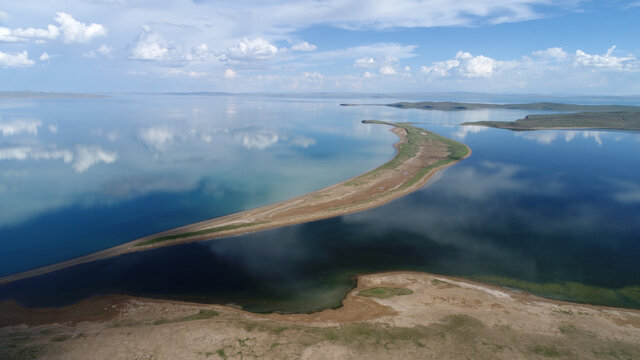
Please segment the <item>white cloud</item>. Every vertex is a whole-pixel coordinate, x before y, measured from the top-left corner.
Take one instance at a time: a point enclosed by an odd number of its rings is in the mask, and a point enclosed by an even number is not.
[[[397,43],[376,43],[372,44],[327,51],[318,52],[307,55],[310,60],[339,60],[351,58],[358,59],[372,58],[374,61],[373,65],[377,64],[382,65],[386,65],[392,62],[396,62],[402,59],[411,58],[416,56],[415,51],[417,45],[405,45]],[[353,66],[356,66],[355,61]]]
[[[143,129],[140,133],[140,137],[145,145],[151,149],[155,151],[161,152],[166,151],[173,142],[175,137],[175,133],[166,127],[153,127],[151,128]]]
[[[554,48],[549,48],[545,50],[541,50],[532,52],[533,55],[541,58],[557,60],[561,60],[565,59],[569,56],[568,55],[562,48],[558,47],[552,47]]]
[[[354,62],[354,67],[372,69],[378,68],[378,72],[383,75],[396,75],[397,73],[395,66],[399,61],[398,57],[392,56],[387,56],[380,58],[375,59],[370,56],[366,56],[356,59]],[[373,75],[369,72],[365,72],[365,77],[370,77]]]
[[[103,44],[99,46],[99,47],[96,51],[101,54],[107,56],[109,56],[111,53],[113,49],[113,48],[106,45],[107,44]]]
[[[60,30],[57,26],[53,25],[48,25],[46,29],[28,28],[24,29],[20,28],[14,29],[7,33],[8,28],[0,32],[2,34],[7,34],[7,40],[3,41],[9,41],[13,42],[20,41],[25,41],[28,39],[41,39],[52,40],[57,38],[60,34]],[[1,37],[0,35],[0,39],[4,39]]]
[[[150,30],[151,29],[143,25],[143,31],[137,38],[130,51],[130,58],[138,60],[162,60],[166,59],[170,52],[164,39],[157,33]]]
[[[291,46],[291,49],[295,51],[304,51],[302,52],[310,51],[314,51],[318,48],[314,45],[312,45],[305,41],[303,41]]]
[[[87,170],[94,165],[102,162],[107,164],[115,162],[117,159],[117,153],[113,152],[109,152],[105,151],[99,147],[93,146],[77,146],[75,160],[72,165],[76,172],[81,173]]]
[[[594,55],[588,54],[581,50],[576,51],[574,64],[579,66],[590,67],[596,69],[622,71],[636,70],[638,67],[637,58],[633,55],[629,55],[625,57],[617,57],[612,54],[616,47],[615,45],[610,48],[607,51],[604,55]]]
[[[427,74],[435,74],[439,75],[443,77],[449,75],[449,71],[459,66],[460,62],[456,59],[447,60],[438,62],[431,66],[422,66],[421,71]]]
[[[88,58],[94,58],[98,55],[96,54],[101,54],[106,57],[111,57],[111,53],[113,49],[113,48],[106,45],[107,44],[102,44],[95,50],[88,51],[82,54],[83,57]]]
[[[231,79],[235,78],[237,74],[234,70],[230,69],[226,69],[224,73],[224,77],[227,79]]]
[[[424,73],[429,74],[436,74],[442,76],[449,76],[453,72],[468,78],[475,78],[490,77],[494,74],[494,70],[498,64],[496,60],[482,55],[474,56],[468,52],[459,51],[456,55],[454,59],[438,62],[431,66],[424,66],[421,68]]]
[[[50,57],[48,53],[47,52],[43,52],[39,58],[39,61],[44,62],[45,62],[49,61]]]
[[[321,73],[317,72],[304,72],[303,75],[306,80],[315,81],[321,81],[325,78],[324,77]]]
[[[380,74],[385,75],[396,75],[396,73],[395,69],[391,66],[381,66],[379,70]]]
[[[91,41],[95,37],[107,36],[107,30],[103,25],[94,23],[87,25],[74,19],[72,15],[62,12],[58,12],[54,20],[59,24],[57,26],[50,24],[44,29],[30,27],[25,29],[21,28],[10,29],[5,27],[0,27],[0,41],[11,42],[27,41],[31,39],[38,40],[54,40],[61,36],[64,43],[82,43]]]
[[[103,37],[107,36],[107,30],[103,25],[94,23],[87,25],[74,19],[71,15],[63,12],[58,12],[55,21],[59,24],[62,37],[64,43],[73,43],[80,42],[82,43],[91,41],[94,37]]]
[[[34,61],[28,58],[28,53],[26,50],[19,53],[9,54],[11,53],[4,53],[0,51],[0,66],[4,68],[13,67],[26,67],[34,65],[35,63]]]
[[[229,60],[241,60],[245,61],[262,60],[273,57],[278,52],[278,48],[263,38],[258,37],[253,39],[244,38],[238,45],[227,50],[226,55]]]
[[[49,124],[51,125],[48,125],[48,130],[49,128],[50,133],[55,134],[57,134],[58,130],[58,126],[53,124]]]
[[[375,66],[376,62],[372,57],[368,56],[365,57],[357,59],[353,62],[355,67],[359,67],[370,68]]]
[[[244,24],[251,20],[251,26],[272,29],[290,28],[295,29],[321,24],[354,30],[377,29],[452,26],[468,26],[482,24],[492,24],[530,20],[545,16],[534,9],[539,5],[554,6],[549,0],[516,0],[486,1],[468,0],[446,1],[441,0],[429,1],[404,0],[386,1],[358,1],[328,0],[320,2],[315,0],[304,0],[299,2],[258,1],[243,5],[243,11],[238,11],[238,18],[233,18],[235,14],[227,15]],[[566,7],[574,5],[576,1],[562,1],[555,6]]]
[[[16,135],[23,133],[37,135],[38,129],[42,124],[40,121],[36,120],[29,121],[25,120],[15,120],[17,121],[5,122],[0,122],[0,132],[3,136],[7,136]]]

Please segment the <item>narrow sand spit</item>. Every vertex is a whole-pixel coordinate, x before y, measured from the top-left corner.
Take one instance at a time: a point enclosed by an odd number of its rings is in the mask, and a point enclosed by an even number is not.
[[[182,243],[198,241],[252,232],[328,218],[365,210],[381,205],[421,188],[437,171],[469,156],[472,152],[467,146],[420,128],[404,123],[393,123],[377,121],[367,121],[367,123],[390,125],[394,127],[390,130],[401,139],[395,144],[396,154],[394,158],[385,164],[360,176],[320,190],[274,204],[213,219],[177,228],[149,236],[89,255],[52,265],[0,278],[0,283],[13,281],[46,273],[79,264],[133,252]]]
[[[25,309],[14,303],[0,303],[0,358],[97,359],[351,359],[634,359],[640,358],[640,311],[560,302],[457,278],[410,272],[394,272],[359,276],[357,287],[346,296],[341,308],[309,314],[253,314],[231,307],[117,296],[92,298],[68,307],[56,309]],[[373,297],[361,296],[362,291],[382,288],[403,290],[404,295]]]

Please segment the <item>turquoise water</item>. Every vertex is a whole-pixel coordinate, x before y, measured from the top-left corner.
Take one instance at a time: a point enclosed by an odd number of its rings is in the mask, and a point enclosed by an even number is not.
[[[204,145],[187,136],[183,142],[175,138],[168,149],[151,149],[137,136],[140,127],[130,126],[130,137],[121,147],[103,148],[118,151],[119,161],[97,164],[83,172],[76,172],[71,161],[16,160],[0,162],[3,172],[6,164],[36,167],[44,163],[78,177],[101,171],[92,180],[97,184],[109,183],[107,174],[128,175],[144,167],[149,174],[166,173],[165,184],[176,184],[182,175],[190,179],[229,178],[219,198],[206,197],[208,187],[141,191],[143,180],[126,185],[130,198],[121,201],[113,192],[87,191],[78,198],[103,195],[103,201],[81,201],[39,214],[1,229],[4,256],[5,273],[29,260],[33,265],[43,261],[30,250],[37,246],[75,250],[77,245],[87,242],[64,233],[85,216],[92,229],[102,225],[100,237],[91,236],[91,245],[97,248],[167,226],[166,218],[175,224],[212,213],[223,214],[288,197],[356,175],[391,158],[394,138],[385,127],[359,124],[362,119],[418,122],[425,128],[466,143],[474,152],[469,158],[439,173],[426,188],[377,208],[337,218],[246,235],[136,253],[79,266],[0,287],[0,298],[14,298],[29,305],[60,305],[96,294],[118,293],[222,303],[234,303],[255,311],[308,311],[337,306],[358,273],[406,269],[477,278],[510,286],[519,286],[547,296],[619,306],[640,307],[640,300],[626,295],[634,292],[606,292],[601,289],[624,289],[640,284],[640,134],[632,132],[593,131],[558,131],[512,132],[505,130],[456,126],[459,122],[481,120],[513,120],[529,112],[504,110],[452,112],[437,112],[376,107],[337,107],[344,100],[224,98],[141,98],[163,108],[145,120],[153,122],[170,113],[167,109],[193,102],[209,104],[211,112],[219,111],[225,101],[236,101],[249,109],[239,125],[210,143],[227,144],[229,162],[203,169],[205,162],[184,160],[202,153]],[[245,137],[232,135],[246,130],[255,121],[291,139],[298,136],[317,140],[306,148],[283,140],[259,150],[243,146]],[[584,288],[558,293],[535,285],[577,283]],[[66,188],[72,184],[57,184],[51,174],[39,183]],[[23,247],[5,240],[6,233],[31,245]],[[51,225],[60,230],[58,240],[50,242]],[[268,118],[254,119],[255,108],[272,115]],[[137,101],[126,100],[142,114],[148,114]],[[117,241],[110,239],[113,233],[122,234]],[[81,102],[122,101],[97,99]],[[270,165],[260,172],[263,161]],[[243,184],[230,191],[235,182]]]
[[[395,136],[382,127],[360,125],[361,115],[339,108],[336,101],[292,101],[246,97],[190,96],[116,96],[94,99],[0,99],[0,176],[0,276],[60,261],[120,244],[151,233],[271,203],[309,192],[357,175],[392,158]]]

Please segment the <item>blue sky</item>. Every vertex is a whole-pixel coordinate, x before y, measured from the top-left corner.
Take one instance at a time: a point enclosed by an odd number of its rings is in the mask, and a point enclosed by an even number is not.
[[[68,91],[79,92],[160,91],[297,92],[334,91],[359,92],[415,92],[474,91],[504,93],[537,93],[559,95],[640,95],[640,1],[534,0],[397,0],[393,1],[359,0],[295,1],[275,0],[219,1],[82,0],[33,1],[4,1],[0,6],[0,90]]]

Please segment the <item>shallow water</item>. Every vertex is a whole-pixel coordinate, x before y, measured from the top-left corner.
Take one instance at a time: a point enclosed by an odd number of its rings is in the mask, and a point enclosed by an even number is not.
[[[0,298],[14,297],[28,305],[61,305],[95,294],[116,293],[237,304],[254,311],[309,311],[336,306],[354,282],[354,274],[392,270],[417,270],[476,278],[486,281],[528,289],[548,296],[620,306],[640,307],[640,301],[602,290],[640,285],[640,162],[640,134],[629,132],[587,131],[558,131],[512,132],[505,130],[456,126],[459,122],[479,120],[509,120],[521,117],[527,112],[503,110],[462,112],[437,112],[371,107],[339,108],[332,102],[278,102],[259,98],[261,108],[275,107],[279,111],[315,107],[314,120],[289,129],[296,136],[315,137],[323,129],[328,141],[348,135],[364,158],[373,153],[378,165],[391,156],[390,145],[395,139],[382,128],[359,124],[360,119],[376,118],[385,120],[424,122],[421,126],[470,145],[472,156],[440,173],[423,189],[378,208],[337,218],[256,233],[126,255],[76,267],[0,287]],[[325,163],[312,161],[294,171],[332,172],[345,147],[335,152],[321,140],[310,148],[328,155]],[[146,225],[146,211],[158,211],[151,199],[163,191],[152,191],[135,199],[151,203],[138,209],[123,201],[116,212],[124,212],[123,221],[133,213]],[[253,193],[239,190],[236,198],[229,198],[229,207],[210,206],[222,213],[256,205]],[[183,203],[186,210],[203,200],[200,193],[175,192],[158,204]],[[581,283],[581,289],[558,293],[535,284]],[[309,190],[356,174],[344,171],[322,184],[302,181]],[[124,232],[133,230],[106,217],[104,228]],[[303,190],[280,189],[264,199],[278,199]],[[361,172],[376,165],[349,158],[347,162]],[[289,164],[289,158],[276,156],[277,149],[268,146],[260,154],[274,152],[267,158]],[[81,211],[59,215],[70,223]],[[260,188],[262,177],[255,178],[256,193],[273,187]],[[234,204],[234,199],[245,199],[241,205]],[[237,145],[234,151],[250,151]],[[153,164],[153,153],[145,159]],[[273,188],[283,185],[274,180]],[[187,223],[191,215],[180,218]],[[16,225],[15,236],[22,233]],[[166,224],[158,219],[158,227]]]

